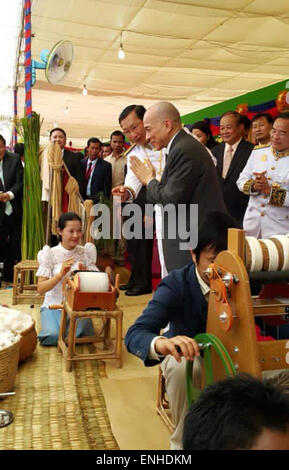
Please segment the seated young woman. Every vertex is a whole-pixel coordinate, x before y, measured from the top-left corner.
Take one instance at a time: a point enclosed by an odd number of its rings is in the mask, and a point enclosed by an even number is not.
[[[54,310],[49,308],[50,305],[57,304],[61,304],[63,300],[62,284],[66,275],[71,271],[82,269],[90,271],[99,271],[96,265],[97,253],[95,245],[91,243],[87,243],[83,246],[79,245],[82,234],[82,226],[80,217],[76,214],[72,212],[61,214],[58,224],[58,231],[60,242],[58,245],[51,248],[46,245],[39,251],[38,256],[39,268],[36,274],[38,277],[38,283],[37,288],[40,295],[45,294],[44,302],[41,308],[41,330],[38,336],[41,345],[46,346],[52,346],[57,345],[61,314],[61,309]],[[86,336],[90,336],[94,334],[93,327],[91,320],[86,318],[78,320],[76,335],[77,337]],[[110,277],[112,272],[110,268],[106,268],[106,271]]]

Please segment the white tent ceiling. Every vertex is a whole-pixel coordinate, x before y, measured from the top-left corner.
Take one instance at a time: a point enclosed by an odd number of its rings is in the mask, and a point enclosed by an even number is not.
[[[32,8],[32,30],[35,35],[32,44],[33,59],[39,60],[41,50],[52,46],[61,39],[70,40],[74,46],[74,60],[70,71],[61,84],[54,86],[46,82],[44,72],[37,71],[37,82],[33,89],[33,108],[45,119],[41,134],[45,135],[55,122],[66,130],[73,144],[82,143],[92,135],[107,138],[112,130],[118,127],[118,115],[127,104],[140,103],[146,106],[161,100],[169,100],[177,106],[182,115],[288,78],[289,74],[289,27],[288,0],[197,0],[43,0],[34,0]],[[126,57],[122,61],[118,59],[121,30]],[[82,87],[85,82],[89,93],[85,98],[82,94]],[[20,97],[20,107],[24,106],[23,88]]]

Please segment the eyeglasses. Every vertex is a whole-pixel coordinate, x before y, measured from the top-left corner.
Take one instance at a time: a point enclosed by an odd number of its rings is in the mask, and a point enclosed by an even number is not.
[[[127,129],[123,129],[123,131],[127,136],[136,131],[143,123],[143,121],[140,121],[136,124],[134,124]]]

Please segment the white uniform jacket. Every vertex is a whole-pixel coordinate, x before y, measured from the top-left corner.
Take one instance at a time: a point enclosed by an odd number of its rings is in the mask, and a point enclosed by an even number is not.
[[[289,233],[289,151],[285,152],[277,152],[270,146],[256,146],[252,152],[246,165],[240,175],[237,184],[239,190],[250,196],[248,206],[245,215],[243,225],[247,235],[259,238],[268,238],[274,235]],[[254,183],[255,177],[254,172],[262,172],[267,171],[265,175],[269,181],[271,188],[271,193],[267,195],[257,192],[252,192],[251,188]]]
[[[131,146],[126,153],[127,159],[127,173],[124,184],[131,193],[132,197],[129,202],[136,198],[142,187],[142,183],[135,175],[131,169],[130,164],[130,156],[137,156],[142,161],[150,160],[156,171],[156,179],[160,180],[165,166],[166,158],[166,149],[158,150],[154,150],[149,144],[145,146],[137,145]],[[157,205],[155,207],[155,218],[156,234],[158,245],[159,258],[161,267],[161,272],[162,278],[168,274],[165,265],[163,253],[162,240],[163,236],[161,208]]]

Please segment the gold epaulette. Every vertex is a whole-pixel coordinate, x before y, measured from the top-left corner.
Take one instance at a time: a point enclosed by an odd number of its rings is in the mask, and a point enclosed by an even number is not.
[[[135,144],[132,145],[127,149],[123,155],[126,156],[127,156],[130,151],[137,145]]]
[[[269,144],[261,144],[255,145],[253,150],[256,150],[265,148],[269,148],[271,146],[270,142]]]

